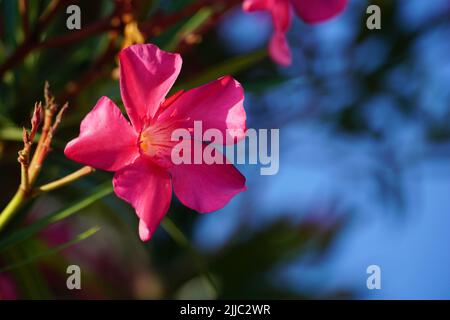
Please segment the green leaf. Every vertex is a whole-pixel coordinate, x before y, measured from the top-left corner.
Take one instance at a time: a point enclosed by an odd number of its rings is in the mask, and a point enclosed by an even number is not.
[[[201,9],[189,19],[186,22],[179,30],[175,35],[168,45],[164,48],[168,51],[174,51],[178,46],[188,35],[193,33],[205,23],[212,15],[214,11],[210,8],[206,7]]]
[[[2,128],[0,128],[0,141],[11,141],[22,142],[23,140],[23,133],[22,129],[12,126],[6,126]],[[52,146],[63,150],[66,144],[62,141],[54,137],[53,136],[52,142]],[[34,142],[37,142],[40,137],[40,133],[37,133],[35,137]],[[0,123],[2,121],[1,117],[0,119]]]
[[[192,3],[194,1],[192,0],[178,0],[166,1],[158,0],[158,1],[163,8],[169,12],[175,12],[181,10],[186,6]]]
[[[0,2],[2,14],[4,21],[0,21],[3,25],[6,45],[14,46],[17,44],[16,33],[19,28],[17,28],[18,21],[19,15],[18,10],[18,6],[17,2],[13,1],[5,1],[1,3]]]
[[[246,91],[248,92],[250,91],[254,93],[263,93],[272,88],[275,87],[279,86],[286,83],[290,81],[292,81],[292,79],[282,76],[272,76],[268,77],[264,77],[257,79],[259,80],[254,80],[242,83],[244,86]]]
[[[15,124],[12,120],[1,114],[0,115],[0,126],[3,127],[8,127],[15,126]]]
[[[108,182],[96,188],[91,195],[81,200],[77,201],[63,209],[55,212],[34,222],[34,223],[13,233],[5,238],[0,240],[0,250],[3,250],[27,239],[36,234],[48,226],[69,217],[80,210],[85,208],[96,201],[109,194],[113,191],[111,182]]]
[[[23,130],[15,127],[3,127],[5,128],[0,128],[0,140],[19,141],[17,142],[23,141]],[[39,137],[38,133],[35,138],[35,141],[37,141]]]
[[[29,257],[21,261],[8,266],[4,267],[0,269],[0,273],[7,271],[26,265],[35,261],[39,259],[56,253],[75,244],[84,240],[98,232],[101,229],[97,226],[96,226],[78,235],[73,239],[65,243],[60,245],[36,254]]]

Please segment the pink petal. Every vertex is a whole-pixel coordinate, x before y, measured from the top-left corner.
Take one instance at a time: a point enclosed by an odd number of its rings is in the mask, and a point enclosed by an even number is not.
[[[292,58],[290,48],[285,35],[283,32],[275,32],[272,36],[269,46],[269,52],[272,59],[277,63],[283,66],[289,66],[292,62]]]
[[[260,10],[265,10],[267,9],[269,4],[269,0],[245,0],[243,3],[243,10],[248,12]]]
[[[175,165],[168,170],[172,176],[172,181],[175,194],[184,205],[201,213],[211,212],[219,209],[223,207],[237,194],[246,190],[245,181],[245,177],[232,165],[227,162],[225,157],[216,150],[223,159],[223,164],[192,164],[185,164]],[[200,142],[192,141],[195,144]]]
[[[280,31],[285,32],[289,29],[291,22],[291,8],[290,4],[288,0],[280,0],[276,1],[272,1],[272,4],[270,8],[274,25],[275,33]]]
[[[239,140],[245,136],[246,124],[246,114],[243,106],[244,94],[242,86],[230,76],[226,76],[219,79],[181,94],[162,112],[158,119],[159,122],[163,122],[184,121],[179,126],[192,129],[195,121],[202,121],[203,132],[211,128],[219,129],[222,133],[225,140],[228,135],[230,143],[234,143],[233,139]]]
[[[139,154],[137,143],[138,136],[132,127],[123,116],[120,110],[108,97],[101,97],[90,113],[88,113],[81,123],[79,136],[68,143],[64,151],[65,155],[72,160],[100,169],[111,171],[115,171],[131,163]]]
[[[316,23],[323,22],[332,18],[342,12],[345,8],[347,4],[348,0],[292,0],[295,9],[298,15],[306,22],[312,24]]]
[[[122,50],[119,55],[120,65],[120,85],[122,98],[129,117],[134,127],[139,131],[146,120],[153,118],[161,103],[175,81],[181,69],[182,61],[181,57],[177,54],[170,53],[160,50],[157,46],[150,44],[144,44],[140,45],[133,45]]]
[[[135,162],[123,168],[116,173],[113,180],[114,191],[118,197],[130,203],[136,211],[136,213],[140,219],[139,226],[139,233],[142,241],[148,241],[151,237],[167,212],[170,205],[172,190],[170,178],[169,174],[164,170],[148,161],[140,156]]]
[[[243,5],[244,11],[267,10],[271,14],[274,27],[274,31],[269,46],[269,52],[272,59],[277,63],[284,66],[290,65],[292,61],[290,49],[285,35],[291,24],[291,9],[289,0],[246,0]]]
[[[289,29],[291,21],[291,10],[289,0],[245,0],[243,4],[243,9],[248,12],[264,10],[268,11],[271,14],[275,30],[282,31],[286,32]]]

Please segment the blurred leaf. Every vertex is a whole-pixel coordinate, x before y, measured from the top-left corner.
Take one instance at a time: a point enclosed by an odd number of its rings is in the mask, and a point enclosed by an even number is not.
[[[250,91],[256,93],[263,93],[272,88],[277,86],[282,85],[293,79],[289,78],[288,78],[284,76],[276,75],[272,75],[274,76],[259,78],[259,79],[255,81],[256,80],[246,82],[242,82],[247,92]]]
[[[166,216],[163,220],[161,224],[163,228],[170,236],[180,247],[189,251],[194,259],[195,263],[197,267],[203,275],[205,280],[210,284],[208,290],[214,292],[214,295],[217,295],[218,289],[216,284],[211,274],[208,269],[206,264],[202,258],[191,244],[187,238],[183,233],[176,225],[172,220]]]
[[[11,141],[22,142],[23,140],[22,133],[22,129],[20,129],[16,127],[10,127],[6,127],[0,128],[0,141]],[[64,149],[66,144],[66,143],[55,137],[53,137],[52,140],[52,146],[60,149]],[[39,137],[40,137],[40,133],[37,133],[34,140],[35,142],[38,141]]]
[[[213,9],[205,7],[201,9],[189,19],[187,21],[179,30],[175,35],[168,45],[164,48],[169,51],[174,51],[182,41],[183,41],[191,34],[192,34],[206,22],[213,15]]]
[[[188,299],[195,300],[200,299],[204,299],[209,300],[217,298],[217,292],[211,286],[208,280],[202,276],[198,276],[190,280],[181,287],[175,294],[176,299],[183,300]]]
[[[267,57],[267,50],[259,50],[254,52],[234,58],[233,58],[218,65],[210,67],[206,71],[195,77],[191,80],[183,83],[181,86],[177,86],[173,88],[172,92],[178,91],[182,89],[188,90],[226,75],[235,75],[240,72],[256,64]]]
[[[0,273],[26,265],[35,261],[41,258],[57,253],[62,250],[75,244],[88,238],[98,232],[101,229],[97,226],[92,228],[91,228],[84,232],[78,235],[73,239],[63,244],[50,249],[39,253],[29,257],[17,263],[4,267],[0,269]]]
[[[157,0],[158,4],[159,5],[163,7],[166,10],[170,12],[175,12],[182,9],[183,7],[192,3],[194,1],[192,0],[175,0],[169,1]]]
[[[91,204],[112,192],[112,186],[110,182],[108,182],[100,186],[89,196],[81,200],[75,202],[64,209],[58,211],[36,221],[32,224],[17,231],[0,240],[0,250],[2,250],[29,238],[48,226],[69,217],[80,210],[85,208]]]
[[[13,276],[14,274],[14,279],[16,280],[23,298],[28,299],[50,299],[51,297],[49,289],[42,275],[36,267],[35,264],[28,264],[22,267],[10,271]],[[2,261],[9,261],[10,264],[14,264],[25,259],[28,254],[25,248],[18,247],[11,250],[7,250],[1,254],[5,259]]]
[[[16,33],[19,28],[16,27],[18,18],[18,3],[15,1],[2,1],[0,4],[2,15],[1,15],[4,20],[0,20],[0,23],[4,23],[5,33],[5,41],[7,45],[16,45]],[[4,58],[2,53],[0,58]]]
[[[5,140],[16,141],[20,142],[23,141],[23,134],[22,129],[21,129],[14,127],[3,127],[5,128],[0,128],[0,140]],[[39,140],[40,133],[36,134],[35,141]]]
[[[1,114],[0,115],[0,125],[3,126],[15,126],[15,124],[12,120]]]
[[[338,220],[324,224],[319,221],[310,221],[306,220],[297,225],[282,219],[253,234],[247,229],[238,230],[234,239],[239,239],[239,234],[252,234],[246,240],[232,242],[212,257],[211,269],[221,280],[221,298],[242,298],[246,297],[273,298],[272,294],[281,294],[270,280],[270,276],[266,279],[267,275],[277,267],[284,263],[300,257],[319,258],[328,250],[341,229],[344,221]],[[287,297],[293,296],[286,290]],[[240,268],[235,267],[237,261]]]

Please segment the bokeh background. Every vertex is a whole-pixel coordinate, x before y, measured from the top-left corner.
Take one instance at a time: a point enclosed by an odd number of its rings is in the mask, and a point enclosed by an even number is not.
[[[65,26],[67,1],[28,1],[28,32],[22,18],[20,1],[0,0],[0,206],[5,206],[21,181],[16,153],[21,147],[21,126],[27,126],[34,102],[43,99],[43,84],[47,79],[59,103],[69,101],[70,107],[54,141],[53,148],[39,181],[43,183],[61,177],[81,167],[64,157],[62,150],[66,142],[78,134],[79,123],[101,95],[105,95],[120,103],[116,54],[127,41],[139,41],[129,25],[136,23],[145,41],[183,54],[183,69],[176,88],[190,88],[230,73],[245,87],[248,128],[280,128],[280,170],[276,176],[261,176],[256,165],[238,166],[247,178],[248,191],[237,196],[223,209],[211,214],[200,215],[181,205],[174,196],[168,216],[188,240],[187,245],[160,227],[149,244],[138,241],[136,216],[128,204],[111,195],[46,228],[41,233],[0,252],[0,267],[28,261],[21,266],[0,273],[0,297],[8,299],[35,298],[53,299],[178,298],[279,298],[450,299],[450,114],[450,2],[446,0],[351,0],[344,14],[326,23],[310,26],[296,18],[288,35],[294,58],[290,68],[279,67],[267,57],[266,46],[271,33],[271,19],[264,13],[243,13],[239,1],[204,0],[116,1],[72,1],[80,6],[82,14],[82,31],[68,31]],[[111,179],[110,173],[96,172],[70,185],[43,196],[27,204],[0,239],[40,218],[92,195],[97,186]],[[94,236],[36,259],[36,252],[47,253],[93,225],[102,228]],[[82,268],[82,290],[69,291],[66,287],[66,267],[75,263]],[[382,13],[382,30],[366,29],[366,9],[369,4],[380,5]],[[366,268],[374,264],[381,267],[381,290],[368,290]],[[215,279],[216,289],[206,280],[208,272]],[[47,21],[41,17],[47,12],[55,13]]]

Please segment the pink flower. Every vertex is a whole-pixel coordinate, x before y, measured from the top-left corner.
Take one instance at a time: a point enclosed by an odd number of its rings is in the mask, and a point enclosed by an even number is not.
[[[65,149],[66,156],[75,161],[97,168],[114,172],[113,185],[115,194],[132,205],[140,219],[139,234],[143,241],[149,240],[170,206],[172,189],[183,204],[202,213],[214,211],[223,207],[233,196],[245,190],[245,178],[232,164],[186,164],[174,165],[171,160],[171,151],[177,142],[171,141],[171,133],[178,128],[184,128],[192,131],[194,121],[202,121],[203,129],[214,128],[233,137],[233,143],[245,136],[246,114],[243,106],[244,96],[242,86],[231,77],[227,76],[191,90],[175,93],[172,97],[165,99],[180,72],[182,61],[180,55],[166,52],[151,44],[130,46],[119,53],[120,69],[120,86],[122,99],[131,123],[126,120],[117,106],[108,97],[102,97],[90,113],[82,121],[79,136],[68,143]]]
[[[243,9],[248,12],[261,10],[265,10],[270,12],[273,20],[274,30],[269,46],[269,51],[273,60],[281,65],[286,66],[291,64],[292,59],[290,49],[286,39],[286,33],[290,27],[291,21],[291,4],[300,18],[307,23],[313,24],[323,22],[332,18],[342,12],[346,7],[348,0],[244,0]]]

